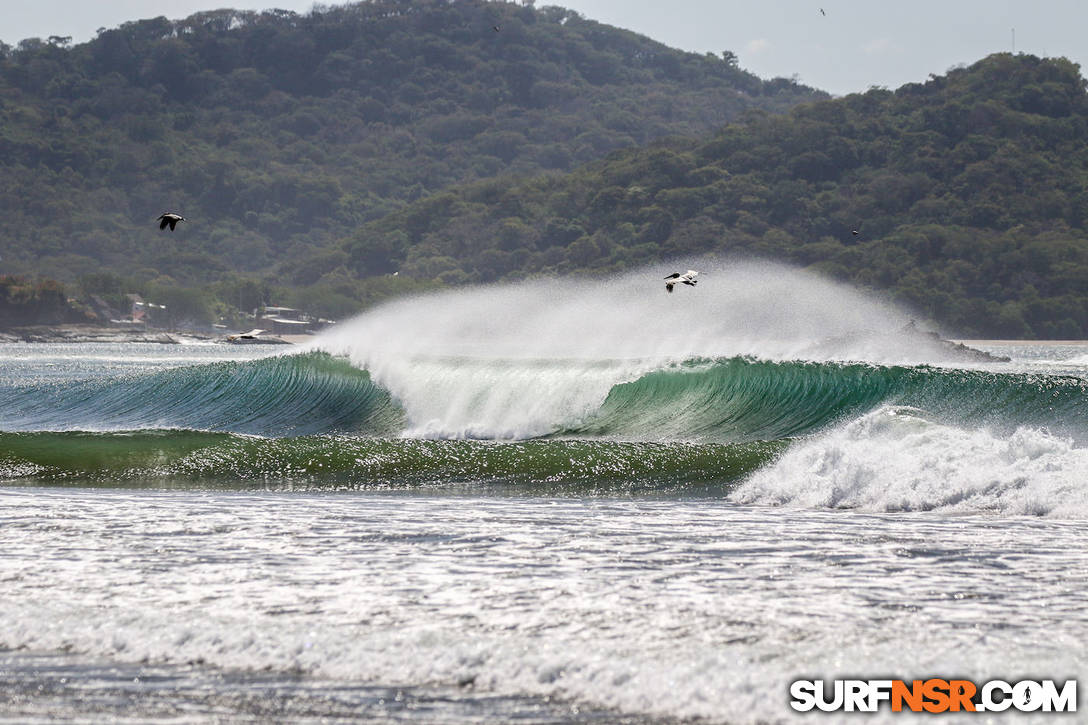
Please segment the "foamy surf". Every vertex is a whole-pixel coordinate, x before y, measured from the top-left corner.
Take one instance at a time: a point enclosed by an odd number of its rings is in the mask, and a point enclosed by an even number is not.
[[[1010,519],[998,528],[982,517],[871,515],[753,507],[717,500],[567,500],[374,495],[152,492],[25,489],[1,492],[0,539],[6,603],[0,610],[0,649],[66,653],[81,667],[112,661],[184,668],[202,692],[199,707],[222,707],[246,672],[267,676],[269,697],[290,687],[339,693],[329,703],[309,702],[312,718],[332,713],[358,687],[446,689],[486,704],[476,719],[433,710],[402,714],[406,722],[476,722],[489,719],[488,698],[515,696],[575,704],[573,709],[606,708],[605,721],[693,718],[732,724],[790,720],[786,694],[792,678],[954,674],[979,680],[1030,673],[1072,678],[1088,671],[1082,646],[1088,627],[1076,587],[1047,585],[1077,569],[1086,542],[1083,527],[1036,519]],[[136,699],[125,713],[132,719],[148,719]],[[885,711],[877,721],[902,718]]]
[[[0,693],[14,720],[292,719],[470,723],[495,722],[756,723],[794,720],[787,695],[792,679],[870,677],[1087,678],[1088,625],[1077,575],[1084,570],[1088,376],[1075,347],[992,345],[1007,363],[940,361],[946,350],[902,331],[908,316],[845,288],[773,265],[701,266],[700,287],[665,296],[647,270],[598,284],[539,282],[433,295],[380,307],[317,341],[322,349],[253,360],[254,352],[193,349],[186,355],[100,345],[92,356],[49,345],[15,350],[0,374],[0,579],[5,585],[0,617]]]
[[[934,511],[944,513],[971,513],[1081,518],[1088,516],[1088,486],[1084,485],[1088,462],[1088,449],[1042,429],[1023,427],[1002,434],[986,428],[965,428],[932,422],[918,409],[885,406],[837,429],[797,444],[772,464],[754,473],[730,498],[738,502],[814,508],[842,508],[886,512]]]

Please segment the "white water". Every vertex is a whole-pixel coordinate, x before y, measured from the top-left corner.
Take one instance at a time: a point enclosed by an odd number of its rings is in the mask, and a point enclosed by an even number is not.
[[[0,655],[0,721],[102,720],[104,696],[161,665],[183,669],[194,693],[183,708],[170,685],[160,685],[157,711],[141,697],[115,706],[121,720],[261,721],[252,699],[237,704],[238,672],[261,673],[270,683],[258,694],[271,696],[290,688],[310,694],[304,713],[313,723],[362,709],[354,684],[452,691],[472,705],[463,717],[448,697],[429,711],[405,711],[397,722],[489,722],[511,720],[495,703],[496,695],[560,698],[568,716],[526,722],[574,720],[576,708],[607,707],[638,718],[703,716],[710,722],[749,723],[793,720],[786,692],[790,679],[850,677],[1078,678],[1086,682],[1088,546],[1084,448],[1041,429],[1005,433],[940,426],[909,410],[886,408],[796,444],[778,462],[755,475],[731,500],[546,499],[364,494],[0,488],[0,649],[26,648]],[[422,383],[413,366],[431,364],[419,342],[411,365],[378,348],[374,355],[410,396],[438,395],[451,383]],[[1018,359],[1000,369],[1085,376],[1078,351],[1034,348],[1035,360]],[[504,416],[502,404],[459,402],[451,392],[449,407],[419,408],[449,431],[452,411],[474,411],[495,430],[528,424]],[[76,684],[44,680],[22,657],[29,652],[67,653]],[[644,361],[617,354],[571,366],[590,381],[628,373]],[[113,375],[112,358],[139,358],[138,348],[102,349],[101,358],[74,363],[64,376]],[[442,354],[472,355],[487,370],[504,368],[482,351],[459,350],[453,335],[437,339]],[[553,371],[552,358],[542,349],[510,369]],[[343,342],[361,360],[371,354],[370,336]],[[594,383],[560,405],[573,412],[590,397]],[[359,322],[376,330],[391,321],[381,309]],[[872,721],[901,721],[887,711]]]
[[[406,437],[500,439],[524,439],[545,435],[576,424],[597,410],[614,384],[636,379],[654,366],[638,361],[535,360],[504,361],[465,357],[455,359],[415,356],[394,359],[371,359],[368,367],[375,381],[390,391],[405,408],[411,425],[402,433]]]
[[[797,678],[872,677],[1067,678],[1088,675],[1088,617],[1083,602],[1088,532],[1082,523],[928,515],[883,515],[774,509],[709,500],[653,501],[439,498],[411,495],[320,495],[54,489],[0,489],[0,572],[5,602],[0,611],[0,647],[79,653],[79,662],[205,663],[185,667],[206,713],[239,687],[214,669],[263,671],[272,682],[321,693],[337,682],[406,687],[450,687],[480,701],[479,723],[496,719],[487,700],[497,695],[547,696],[644,716],[705,717],[711,722],[754,723],[792,719],[787,703],[788,682]],[[38,715],[30,692],[16,691],[12,699]],[[409,716],[401,721],[452,721],[448,714]],[[124,712],[138,721],[147,716],[137,700]],[[315,720],[333,704],[313,704]],[[105,686],[83,683],[90,698]]]
[[[810,508],[846,508],[867,511],[938,511],[944,513],[982,513],[1006,516],[1042,516],[1060,518],[1088,519],[1088,449],[1041,429],[1021,428],[1005,435],[986,429],[964,429],[928,422],[915,411],[884,407],[836,429],[794,446],[775,463],[754,473],[731,498],[739,502]]]
[[[665,293],[663,278],[671,269],[648,268],[606,279],[537,281],[439,293],[393,302],[344,323],[319,337],[312,346],[350,356],[355,365],[364,368],[404,406],[412,426],[406,435],[438,437],[524,438],[540,435],[577,422],[600,406],[612,386],[632,380],[661,364],[699,357],[753,356],[765,359],[862,360],[877,363],[939,362],[948,355],[929,337],[897,334],[910,319],[907,314],[864,294],[802,271],[768,263],[742,262],[726,264],[700,263],[699,285]]]

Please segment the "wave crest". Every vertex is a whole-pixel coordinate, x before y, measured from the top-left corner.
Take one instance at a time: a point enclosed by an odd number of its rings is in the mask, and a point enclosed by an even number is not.
[[[1004,435],[984,428],[966,429],[935,423],[912,409],[884,407],[832,431],[796,445],[771,465],[756,472],[731,495],[739,503],[816,508],[858,509],[875,512],[906,512],[929,511],[1080,518],[1088,514],[1088,487],[1084,486],[1083,472],[1088,469],[1088,450],[1078,447],[1072,440],[1038,429],[1022,427]]]
[[[403,426],[403,413],[385,390],[372,382],[369,373],[325,353],[312,352],[298,355],[278,356],[243,362],[224,362],[170,369],[146,374],[71,383],[26,385],[5,391],[12,400],[0,413],[0,431],[131,430],[174,428],[256,434],[269,436],[298,435],[335,431],[352,431],[376,434],[393,434]]]
[[[913,406],[948,424],[1011,429],[1022,425],[1045,426],[1076,436],[1088,436],[1088,381],[1076,377],[1047,376],[916,366],[880,366],[854,363],[776,362],[739,357],[721,360],[692,360],[645,374],[632,382],[614,385],[598,411],[585,422],[565,432],[580,435],[695,440],[771,440],[810,435],[845,420],[854,419],[882,405]]]
[[[522,360],[484,360],[449,357],[406,361],[395,375],[371,373],[321,351],[242,362],[223,362],[103,380],[29,385],[3,391],[12,401],[0,411],[0,431],[30,431],[191,429],[277,437],[335,433],[442,439],[604,438],[640,442],[701,442],[732,443],[805,437],[885,405],[914,406],[942,423],[1010,431],[1020,426],[1046,427],[1054,433],[1082,440],[1088,437],[1088,381],[1077,377],[910,366],[825,362],[778,362],[739,357],[652,364],[644,361]]]

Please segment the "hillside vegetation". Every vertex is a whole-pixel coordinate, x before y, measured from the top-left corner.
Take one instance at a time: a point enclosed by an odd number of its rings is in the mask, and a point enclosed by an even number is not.
[[[608,153],[671,135],[704,135],[751,107],[775,112],[823,95],[784,79],[764,81],[738,68],[735,56],[686,54],[630,32],[597,23],[560,8],[474,0],[374,0],[309,12],[213,10],[175,21],[161,17],[101,30],[93,41],[72,46],[67,38],[28,39],[13,48],[0,45],[0,211],[3,215],[0,273],[52,276],[70,282],[91,273],[111,273],[125,285],[209,285],[227,302],[246,295],[253,285],[309,288],[305,296],[325,314],[344,314],[369,298],[412,286],[368,284],[364,278],[391,271],[391,256],[377,252],[352,259],[364,282],[348,271],[341,243],[365,223],[457,183],[565,172]],[[174,234],[157,232],[153,219],[168,208],[189,218]]]
[[[890,296],[959,336],[1088,338],[1088,98],[1079,68],[1067,60],[1001,53],[920,83],[833,99],[787,80],[762,81],[737,67],[736,57],[686,54],[560,8],[480,0],[372,0],[308,13],[213,11],[176,21],[159,18],[128,23],[77,46],[56,37],[0,48],[0,274],[11,275],[9,310],[41,310],[35,288],[52,301],[64,290],[33,278],[55,277],[77,293],[119,303],[132,291],[164,304],[181,318],[203,321],[267,303],[301,306],[318,315],[338,318],[393,295],[429,288],[556,274],[596,273],[701,255],[762,257],[792,263]],[[159,232],[152,220],[166,208],[190,218],[174,232]]]
[[[363,227],[345,248],[358,275],[385,265],[417,279],[484,282],[538,274],[615,270],[648,262],[702,254],[754,256],[785,261],[888,294],[957,334],[1001,337],[1088,338],[1088,99],[1078,66],[1066,60],[999,54],[923,83],[806,104],[780,116],[756,113],[701,140],[674,140],[616,154],[566,175],[536,178],[517,185],[485,182],[437,194]]]

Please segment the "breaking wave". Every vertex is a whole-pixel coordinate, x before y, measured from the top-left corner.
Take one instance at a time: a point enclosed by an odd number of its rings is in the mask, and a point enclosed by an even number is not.
[[[6,389],[10,402],[0,415],[0,477],[9,480],[174,485],[365,487],[512,485],[523,491],[625,492],[730,491],[739,502],[902,511],[943,509],[1048,515],[1088,509],[1078,472],[1088,467],[1088,382],[1079,377],[933,367],[761,360],[748,357],[696,358],[674,363],[560,360],[486,360],[452,357],[404,361],[395,393],[379,384],[371,373],[328,353],[310,352],[246,362],[214,363],[104,380],[36,384]]]

